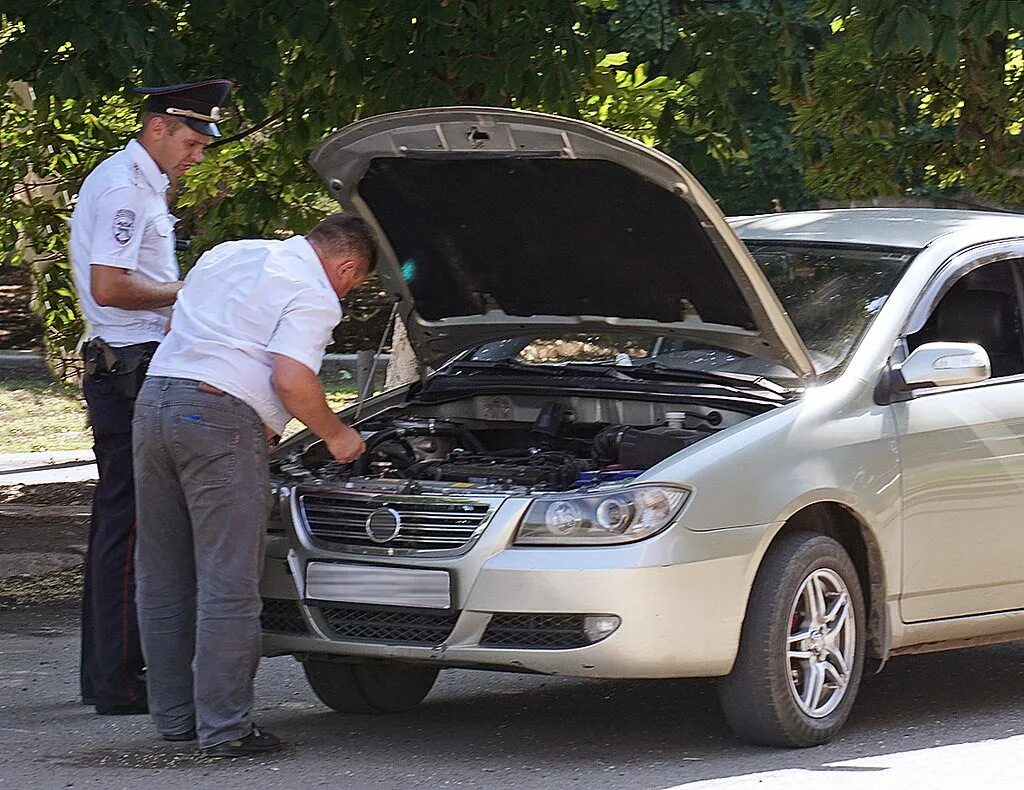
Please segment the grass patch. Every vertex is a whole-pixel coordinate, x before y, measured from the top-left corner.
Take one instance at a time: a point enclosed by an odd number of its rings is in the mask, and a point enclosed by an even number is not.
[[[350,376],[342,372],[322,372],[320,376],[328,403],[334,411],[338,411],[351,403],[356,397],[355,383]]]
[[[87,414],[85,404],[77,388],[42,378],[20,377],[16,378],[0,378],[0,412],[3,416],[3,444],[0,453],[89,450],[92,446],[92,436],[87,424]],[[350,378],[337,374],[324,378],[325,393],[330,407],[336,411],[349,404],[355,397],[355,388]],[[285,432],[286,437],[298,432],[304,428],[297,420],[291,420]]]
[[[80,601],[83,581],[83,568],[77,567],[64,570],[55,571],[35,576],[13,576],[0,579],[0,610],[43,604],[53,604]]]
[[[48,380],[35,378],[0,379],[0,414],[3,414],[4,436],[2,452],[24,452],[86,450],[92,447],[92,437],[87,425],[85,404],[76,388]]]
[[[321,379],[324,389],[327,402],[331,409],[336,412],[347,406],[355,400],[356,396],[355,386],[351,378],[343,374],[321,374]],[[304,430],[305,426],[297,420],[293,419],[287,425],[282,436],[282,441]]]

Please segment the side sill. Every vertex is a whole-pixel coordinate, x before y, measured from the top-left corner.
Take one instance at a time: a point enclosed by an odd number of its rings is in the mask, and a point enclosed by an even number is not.
[[[971,647],[978,647],[1015,641],[1024,640],[1024,630],[941,641],[926,642],[894,648],[889,651],[888,657],[924,654]]]

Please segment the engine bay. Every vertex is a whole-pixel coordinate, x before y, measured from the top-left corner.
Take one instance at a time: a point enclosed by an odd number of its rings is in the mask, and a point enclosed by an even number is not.
[[[356,424],[366,443],[366,453],[351,465],[335,462],[319,439],[279,454],[272,460],[272,472],[283,482],[339,483],[362,488],[376,484],[416,489],[531,491],[562,491],[635,478],[661,461],[731,425],[752,416],[747,413],[692,404],[642,403],[585,397],[553,399],[534,396],[480,396],[430,407],[411,406],[387,410]]]

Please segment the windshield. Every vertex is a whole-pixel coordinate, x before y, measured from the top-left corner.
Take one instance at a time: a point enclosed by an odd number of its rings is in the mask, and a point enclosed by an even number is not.
[[[817,373],[825,373],[842,366],[908,266],[916,251],[859,247],[762,242],[748,244],[752,254],[767,277],[807,348]]]
[[[915,252],[902,249],[887,249],[775,242],[759,242],[749,246],[808,349],[817,373],[822,374],[840,369],[902,275]],[[528,366],[579,363],[625,366],[657,365],[659,369],[750,374],[788,382],[796,378],[794,372],[767,360],[696,340],[626,333],[587,333],[532,335],[494,341],[478,347],[465,358],[478,362],[512,362]]]

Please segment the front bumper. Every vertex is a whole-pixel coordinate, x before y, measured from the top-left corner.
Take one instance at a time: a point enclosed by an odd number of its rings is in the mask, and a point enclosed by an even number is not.
[[[263,654],[328,654],[355,659],[386,659],[434,664],[443,667],[474,667],[583,677],[644,678],[726,675],[732,668],[759,550],[769,525],[697,533],[678,525],[651,539],[625,546],[575,548],[511,547],[511,538],[528,501],[509,499],[500,506],[477,542],[464,555],[444,558],[374,557],[332,551],[312,543],[297,517],[287,525],[286,535],[269,537],[261,590],[265,601]],[[452,610],[443,612],[390,609],[306,600],[305,568],[312,560],[441,569],[452,573]],[[501,624],[519,626],[524,635],[531,627],[563,626],[588,615],[616,615],[621,622],[615,631],[598,641],[564,648],[573,639],[566,629],[545,632],[545,646],[524,647],[521,639],[495,638]]]

